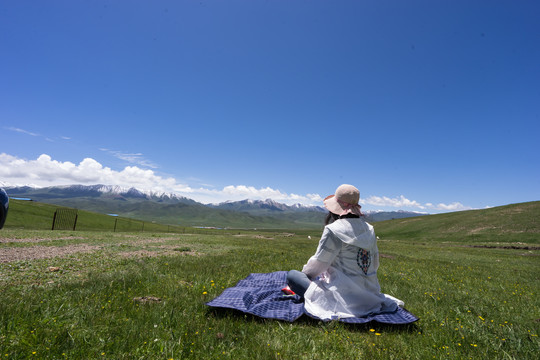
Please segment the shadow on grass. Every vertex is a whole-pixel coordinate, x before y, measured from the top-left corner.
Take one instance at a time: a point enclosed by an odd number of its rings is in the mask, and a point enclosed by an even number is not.
[[[351,331],[366,332],[373,330],[380,333],[384,332],[387,333],[416,333],[421,332],[421,327],[419,327],[417,323],[407,324],[390,324],[380,323],[375,321],[371,321],[371,322],[363,324],[355,324],[343,323],[344,327]]]
[[[206,315],[219,319],[235,318],[236,320],[243,318],[246,322],[262,324],[266,324],[272,322],[278,322],[288,324],[295,324],[305,326],[309,326],[327,328],[334,328],[338,326],[345,328],[350,331],[361,332],[369,332],[374,329],[376,332],[397,333],[417,333],[422,331],[417,322],[408,324],[390,324],[380,323],[376,321],[372,321],[361,324],[347,323],[336,321],[324,321],[312,318],[306,315],[302,316],[293,322],[289,322],[285,320],[264,318],[234,309],[224,308],[209,307],[206,311]]]

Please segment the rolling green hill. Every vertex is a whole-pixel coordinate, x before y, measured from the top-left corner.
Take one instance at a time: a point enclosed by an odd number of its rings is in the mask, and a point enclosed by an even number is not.
[[[4,228],[34,229],[32,230],[47,230],[52,228],[52,222],[55,211],[59,208],[58,206],[39,202],[15,200],[11,199],[9,211]],[[106,215],[82,210],[78,210],[77,214],[78,216],[76,230],[87,230],[110,231],[115,230],[115,224],[118,231],[138,231],[142,230],[143,222],[121,217],[114,217]],[[171,229],[167,225],[147,223],[144,226],[147,231],[166,231]],[[179,227],[173,230],[180,231]]]
[[[148,231],[148,226],[158,226],[152,223],[182,227],[207,227],[253,229],[251,228],[268,229],[317,229],[322,228],[324,214],[319,214],[320,219],[313,220],[313,213],[295,213],[272,216],[256,216],[241,212],[234,212],[225,210],[209,209],[201,205],[189,205],[180,203],[172,204],[162,204],[154,202],[131,200],[127,202],[123,201],[118,207],[111,206],[114,202],[106,202],[110,213],[117,213],[122,217],[114,217],[101,213],[84,210],[79,210],[77,229],[112,230],[117,218],[125,229],[127,223],[131,222],[130,228],[141,229],[141,221],[145,222]],[[90,210],[95,206],[99,209],[99,199],[88,199],[87,203],[79,198],[73,205],[67,198],[59,205],[48,204],[34,201],[10,200],[10,208],[5,227],[13,227],[33,229],[50,229],[55,210],[60,206],[73,207],[83,207]]]
[[[526,244],[540,244],[540,201],[508,205],[487,209],[466,211],[391,220],[374,223],[377,235],[383,240],[412,240],[420,242],[444,242],[463,241],[479,243],[499,243],[503,244],[518,243],[521,248]],[[310,229],[317,230],[322,228],[322,220],[314,222],[310,213],[292,213],[280,218],[276,216],[256,216],[245,213],[216,209],[210,212],[202,206],[199,213],[196,206],[181,204],[169,204],[165,206],[150,202],[132,202],[123,215],[117,218],[102,214],[79,210],[77,230],[112,230],[117,219],[121,230],[141,230],[141,222],[129,219],[130,215],[145,214],[145,231],[166,231],[167,224],[185,227],[196,226],[208,226],[237,228],[300,229]],[[11,200],[9,213],[6,223],[6,228],[50,229],[54,212],[58,206],[32,201]]]
[[[172,194],[143,191],[133,188],[124,188],[99,184],[97,185],[76,185],[47,187],[43,188],[23,187],[15,187],[7,188],[8,195],[13,198],[24,198],[55,205],[80,209],[103,214],[116,214],[125,217],[174,225],[185,226],[252,228],[262,228],[321,229],[326,212],[324,208],[316,206],[307,206],[299,204],[291,205],[282,204],[270,199],[258,200],[229,201],[218,204],[203,204],[188,198]],[[402,211],[389,212],[381,211],[365,212],[368,223],[390,219],[424,215],[418,213]]]
[[[103,212],[104,208],[109,213],[114,213],[125,217],[138,219],[146,221],[154,221],[165,224],[184,226],[200,226],[246,228],[316,228],[321,227],[325,214],[309,212],[303,213],[290,213],[266,215],[255,215],[250,213],[210,208],[201,204],[192,204],[178,203],[166,204],[153,201],[131,199],[119,201],[107,199],[83,198],[74,198],[72,199],[55,199],[55,202],[63,206],[83,209],[96,212]]]
[[[514,204],[486,209],[455,212],[379,222],[374,225],[378,236],[382,239],[400,239],[415,240],[423,242],[436,241],[457,241],[514,243],[518,242],[530,244],[540,244],[540,201]]]
[[[260,228],[317,229],[321,227],[325,214],[320,211],[278,211],[267,213],[260,213],[249,211],[233,211],[205,205],[190,199],[172,194],[144,193],[134,188],[124,189],[102,185],[87,186],[79,185],[42,188],[32,188],[28,187],[8,188],[9,197],[29,198],[36,201],[65,207],[69,207],[104,214],[117,214],[123,217],[164,224],[187,227],[193,226],[204,227]]]

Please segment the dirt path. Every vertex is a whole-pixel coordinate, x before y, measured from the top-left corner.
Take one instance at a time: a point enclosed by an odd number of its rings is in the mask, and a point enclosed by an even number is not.
[[[65,257],[73,254],[97,252],[103,249],[104,245],[92,245],[84,244],[78,244],[58,246],[47,246],[37,245],[21,247],[0,247],[0,263],[29,260],[54,258],[59,257]],[[124,249],[118,252],[112,253],[123,257],[149,257],[179,255],[200,256],[202,254],[187,247],[181,247],[178,245],[170,245],[158,244],[168,240],[177,238],[164,238],[160,239],[150,238],[148,239],[139,239],[132,241],[123,241],[116,244],[118,245],[138,247],[133,249]],[[7,238],[0,238],[0,243],[6,244],[13,243],[24,243],[35,244],[57,240],[59,238],[25,238],[21,239]],[[61,240],[84,240],[84,238],[76,237],[71,237],[67,238],[61,238]]]
[[[83,244],[77,244],[79,245],[53,246],[42,246],[18,247],[0,248],[0,262],[8,262],[24,260],[29,260],[50,258],[59,257],[64,257],[72,254],[79,253],[93,252],[102,248],[99,246]]]

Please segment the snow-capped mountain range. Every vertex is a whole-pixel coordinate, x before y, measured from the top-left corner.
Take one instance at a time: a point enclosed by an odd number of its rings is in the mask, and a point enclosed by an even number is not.
[[[33,197],[37,200],[42,200],[46,198],[98,197],[140,199],[152,200],[162,202],[168,202],[197,203],[196,201],[173,193],[143,190],[132,187],[127,187],[97,184],[98,185],[66,185],[40,188],[27,186],[19,187],[7,187],[5,188],[11,196],[20,196]],[[228,201],[216,204],[208,204],[209,207],[227,210],[244,211],[258,209],[264,209],[276,211],[311,211],[326,212],[324,208],[316,206],[308,206],[300,204],[288,205],[280,203],[270,199],[262,200],[253,200],[247,199],[239,201]]]
[[[318,218],[328,211],[324,207],[316,206],[308,206],[300,204],[288,205],[269,199],[263,200],[253,200],[249,199],[238,201],[228,201],[217,204],[203,204],[191,199],[171,193],[141,190],[133,187],[124,187],[99,184],[95,185],[75,185],[57,186],[40,188],[27,186],[19,187],[4,187],[10,197],[22,197],[55,204],[82,208],[86,206],[88,210],[108,212],[113,200],[116,204],[120,202],[134,202],[149,201],[153,203],[172,205],[177,204],[196,206],[198,210],[203,209],[239,212],[259,216],[294,214],[313,214],[313,218]],[[377,221],[425,215],[427,214],[399,210],[391,212],[383,211],[368,211],[364,212],[368,221]],[[92,206],[87,205],[92,200]]]
[[[4,187],[10,196],[25,196],[34,197],[37,201],[44,197],[49,198],[57,197],[60,198],[83,197],[98,197],[102,196],[109,197],[120,197],[136,199],[141,199],[164,201],[164,200],[186,202],[184,201],[194,202],[196,201],[171,193],[143,190],[132,187],[125,187],[109,185],[96,184],[98,185],[65,185],[39,188],[39,187],[24,186],[20,187]]]
[[[288,205],[277,202],[271,199],[261,200],[257,200],[245,199],[247,200],[235,201],[228,201],[217,204],[210,204],[209,206],[225,210],[244,211],[262,210],[273,211],[294,211],[303,212],[307,211],[322,212],[327,212],[324,208],[317,206],[309,206],[300,204]]]
[[[104,194],[125,196],[134,198],[157,199],[176,199],[180,200],[188,198],[171,193],[148,190],[143,190],[132,187],[125,187],[114,185],[103,185],[99,184],[97,185],[92,185],[88,186],[82,185],[76,185],[60,186],[56,187],[72,192],[98,192]]]

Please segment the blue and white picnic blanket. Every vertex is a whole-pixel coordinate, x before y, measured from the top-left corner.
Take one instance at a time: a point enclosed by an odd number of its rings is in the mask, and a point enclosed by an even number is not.
[[[253,273],[241,280],[233,287],[225,289],[222,294],[205,304],[212,307],[234,309],[263,318],[283,320],[293,322],[305,314],[311,317],[314,317],[305,312],[303,300],[297,295],[285,295],[281,290],[286,284],[287,271],[280,271],[271,273]],[[364,317],[341,318],[335,319],[347,323],[367,323],[373,321],[388,324],[407,324],[412,323],[418,320],[416,316],[402,308],[398,308],[395,312],[389,313],[371,314]]]

